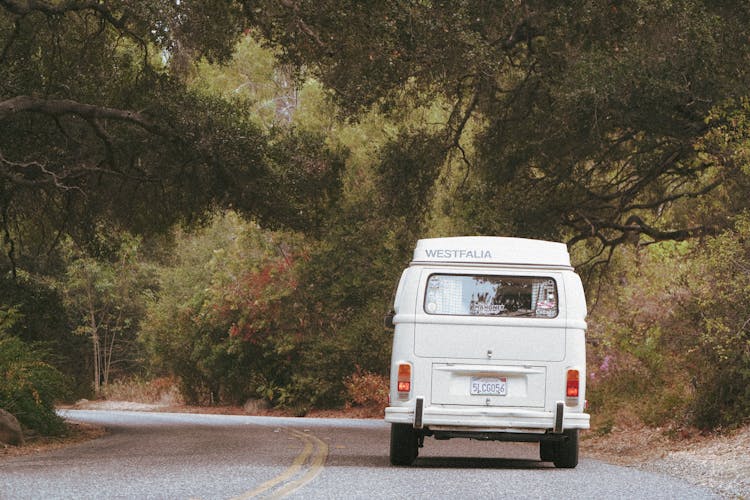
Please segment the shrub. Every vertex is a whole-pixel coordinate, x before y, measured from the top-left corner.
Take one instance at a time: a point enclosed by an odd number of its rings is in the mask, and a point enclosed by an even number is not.
[[[290,298],[296,287],[293,245],[288,245],[282,235],[266,232],[232,212],[217,213],[207,226],[193,233],[177,232],[173,262],[159,270],[159,292],[150,298],[139,337],[145,347],[154,373],[178,377],[181,395],[188,404],[242,403],[259,395],[261,384],[265,399],[289,399],[276,389],[288,385],[290,360],[295,356],[295,343],[289,339],[302,335],[303,327],[299,320],[302,304]],[[270,380],[262,384],[263,376]]]
[[[346,379],[345,384],[347,395],[347,404],[382,410],[388,405],[389,384],[389,380],[386,376],[366,371],[359,370]]]
[[[645,423],[653,425],[693,425],[706,429],[735,427],[747,423],[750,413],[750,214],[736,216],[734,228],[700,243],[665,243],[635,250],[619,249],[613,271],[602,283],[602,292],[589,318],[590,336],[600,341],[589,349],[588,394],[594,414],[604,407],[608,415],[624,409],[634,413]]]
[[[45,361],[45,353],[2,331],[8,326],[8,311],[3,314],[5,321],[0,321],[0,407],[16,416],[21,424],[44,435],[62,435],[67,431],[64,422],[55,412],[54,401],[64,395],[66,389],[65,378],[59,371]]]
[[[692,285],[693,294],[682,301],[682,313],[699,327],[699,334],[692,337],[685,347],[690,354],[688,359],[693,368],[695,393],[692,409],[693,422],[701,428],[734,427],[745,423],[750,417],[750,215],[745,214],[737,217],[734,228],[709,240],[695,262],[691,275],[702,277]]]
[[[91,354],[86,338],[73,332],[68,323],[68,317],[59,293],[47,279],[20,271],[17,281],[7,277],[0,277],[0,306],[13,305],[13,321],[6,321],[1,328],[6,334],[16,337],[28,345],[34,345],[50,354],[44,360],[63,373],[70,389],[70,397],[76,399],[91,396]]]
[[[652,425],[663,425],[673,422],[679,424],[685,423],[692,394],[689,386],[690,374],[686,361],[687,351],[684,347],[686,338],[697,334],[693,325],[685,321],[680,312],[679,301],[687,292],[680,280],[686,271],[681,264],[688,249],[685,245],[662,244],[639,249],[620,248],[607,275],[601,279],[598,296],[595,290],[588,298],[596,300],[589,316],[589,338],[595,342],[588,350],[588,369],[587,394],[593,416],[615,415],[624,412]]]
[[[150,380],[147,380],[136,376],[116,380],[115,381],[103,387],[102,394],[106,399],[136,402],[143,403],[158,403],[171,405],[176,404],[181,404],[183,401],[180,395],[178,381],[173,377],[161,377]]]

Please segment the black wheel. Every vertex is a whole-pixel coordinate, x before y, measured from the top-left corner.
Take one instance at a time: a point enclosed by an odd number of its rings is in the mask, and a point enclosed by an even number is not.
[[[390,463],[393,465],[411,465],[417,457],[418,453],[418,436],[416,430],[409,424],[394,424],[391,425],[390,446]]]
[[[553,462],[556,468],[576,468],[578,461],[578,452],[579,448],[578,443],[578,429],[573,429],[571,430],[565,430],[564,433],[567,439],[554,443],[554,454]]]
[[[554,442],[546,441],[542,441],[540,444],[540,460],[549,462],[554,460],[554,448],[555,450]]]

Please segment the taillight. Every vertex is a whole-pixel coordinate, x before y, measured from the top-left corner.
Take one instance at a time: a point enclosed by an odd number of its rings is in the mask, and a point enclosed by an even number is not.
[[[411,390],[411,365],[407,363],[403,363],[398,366],[397,388],[397,392],[402,396],[408,395]]]
[[[578,398],[579,394],[579,386],[580,378],[579,371],[574,369],[567,370],[566,387],[566,397],[571,398]]]

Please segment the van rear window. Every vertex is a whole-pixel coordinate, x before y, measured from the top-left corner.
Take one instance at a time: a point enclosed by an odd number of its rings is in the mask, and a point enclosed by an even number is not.
[[[474,316],[555,318],[558,313],[558,298],[555,280],[547,277],[531,277],[484,275],[461,275],[433,274],[428,279],[423,310],[428,314]]]

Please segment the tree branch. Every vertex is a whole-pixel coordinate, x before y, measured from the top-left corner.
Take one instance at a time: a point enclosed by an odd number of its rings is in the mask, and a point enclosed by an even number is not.
[[[108,8],[105,3],[97,0],[83,1],[70,0],[52,3],[36,0],[16,1],[18,0],[0,0],[0,5],[13,14],[20,16],[24,16],[34,12],[39,12],[48,15],[63,15],[70,12],[78,12],[88,10],[95,11],[111,24],[117,28],[125,30],[125,22],[128,16],[126,12],[120,18],[116,18]]]
[[[696,226],[684,229],[664,231],[648,225],[638,215],[631,215],[624,225],[620,224],[604,222],[598,224],[601,229],[612,229],[626,233],[644,234],[657,241],[681,241],[698,236],[716,233],[717,229],[713,227],[705,226]]]
[[[23,112],[33,112],[55,117],[66,115],[76,115],[86,119],[111,119],[135,124],[152,133],[160,135],[166,135],[163,130],[140,113],[134,111],[87,104],[67,99],[47,99],[23,95],[0,101],[0,122],[15,114]]]
[[[716,234],[720,228],[705,225],[695,226],[682,229],[668,230],[659,229],[647,224],[637,215],[631,215],[624,224],[607,221],[592,221],[579,215],[582,219],[566,222],[579,232],[568,241],[568,247],[591,237],[599,239],[604,248],[612,248],[627,242],[637,243],[638,235],[645,235],[651,238],[653,242],[666,241],[681,241],[700,236]],[[617,238],[607,238],[606,231],[620,232]],[[585,228],[577,224],[585,222]]]
[[[11,47],[17,38],[20,31],[21,26],[20,22],[20,18],[15,20],[14,27],[13,31],[7,40],[0,55],[0,62],[4,62],[6,58]]]
[[[509,50],[514,48],[518,45],[525,42],[530,46],[532,39],[543,35],[543,33],[532,25],[532,23],[538,15],[536,13],[532,13],[522,19],[515,27],[510,35],[506,38],[498,39],[491,43],[492,46],[500,45],[505,50]]]
[[[302,19],[299,13],[299,6],[294,2],[290,0],[279,0],[279,3],[284,7],[293,11],[295,18],[295,22],[300,30],[314,40],[320,48],[325,48],[326,44],[322,42],[318,34],[311,29]]]
[[[85,1],[69,0],[51,3],[46,1],[34,0],[21,1],[17,0],[0,0],[0,6],[19,17],[16,21],[30,14],[37,12],[49,16],[62,16],[69,13],[88,11],[93,12],[106,22],[122,33],[127,35],[139,44],[143,52],[143,62],[145,67],[149,67],[148,44],[142,37],[128,26],[128,21],[132,16],[127,10],[118,17],[112,12],[104,0],[89,0]],[[6,48],[10,48],[10,41]]]
[[[14,282],[17,277],[17,266],[15,256],[15,242],[11,234],[9,219],[9,211],[12,194],[6,194],[3,198],[2,208],[0,214],[2,218],[3,230],[3,241],[6,247],[7,245],[6,255],[10,261],[12,278]]]
[[[461,154],[462,160],[467,167],[467,175],[472,166],[461,143],[461,139],[466,126],[477,106],[479,99],[479,89],[477,88],[473,94],[470,102],[462,113],[460,111],[462,98],[460,97],[453,110],[447,124],[448,134],[448,141],[447,149],[457,149]],[[459,122],[454,126],[452,123]]]
[[[634,210],[645,209],[654,209],[662,205],[684,198],[697,198],[708,193],[723,183],[723,179],[718,179],[699,190],[690,192],[685,192],[677,193],[673,195],[665,197],[650,203],[646,203],[634,204],[624,207],[625,212]]]

